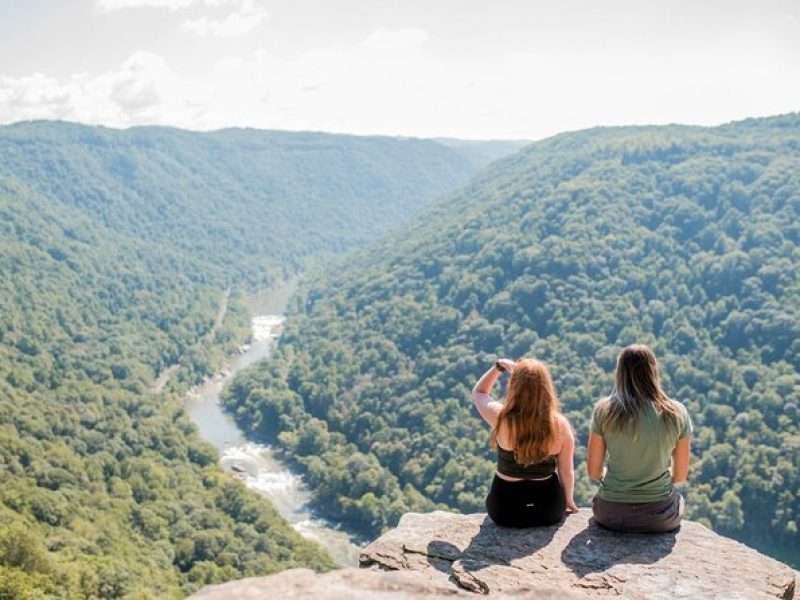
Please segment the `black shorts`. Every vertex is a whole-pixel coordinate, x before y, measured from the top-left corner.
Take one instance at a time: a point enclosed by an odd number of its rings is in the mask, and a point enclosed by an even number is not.
[[[525,480],[517,482],[506,481],[495,475],[486,502],[487,512],[496,525],[520,528],[550,525],[560,522],[565,516],[566,504],[563,487],[557,473],[544,480]]]

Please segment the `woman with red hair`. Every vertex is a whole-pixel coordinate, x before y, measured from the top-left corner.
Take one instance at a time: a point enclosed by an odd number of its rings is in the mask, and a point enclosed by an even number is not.
[[[533,359],[521,359],[515,362],[507,359],[500,359],[478,380],[473,389],[473,395],[478,411],[491,427],[491,445],[498,453],[497,469],[486,502],[487,513],[497,525],[513,527],[528,527],[550,525],[559,522],[567,511],[574,512],[578,510],[573,499],[574,473],[573,467],[574,437],[570,424],[558,409],[558,400],[549,370],[543,362]],[[489,393],[503,371],[510,374],[505,403],[494,400]]]

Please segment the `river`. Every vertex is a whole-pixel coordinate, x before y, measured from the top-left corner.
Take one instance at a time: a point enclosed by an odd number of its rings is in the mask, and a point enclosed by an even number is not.
[[[223,468],[241,477],[246,485],[270,501],[284,518],[301,534],[325,547],[336,562],[343,566],[357,566],[359,548],[346,533],[313,514],[309,507],[311,494],[300,475],[292,471],[278,459],[276,453],[267,445],[249,440],[230,415],[224,412],[220,404],[220,394],[224,385],[233,374],[269,356],[276,344],[283,323],[286,306],[294,287],[293,282],[258,295],[252,299],[250,307],[252,316],[253,341],[243,353],[231,359],[223,375],[219,375],[204,385],[191,391],[185,398],[186,410],[197,426],[202,437],[215,446],[219,451]]]

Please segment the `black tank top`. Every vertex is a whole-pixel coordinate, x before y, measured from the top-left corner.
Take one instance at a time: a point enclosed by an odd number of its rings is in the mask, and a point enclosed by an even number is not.
[[[498,450],[497,471],[504,475],[512,477],[528,479],[536,479],[548,477],[556,472],[556,457],[550,456],[541,461],[527,465],[520,464],[515,459],[513,451],[506,450],[498,446]]]

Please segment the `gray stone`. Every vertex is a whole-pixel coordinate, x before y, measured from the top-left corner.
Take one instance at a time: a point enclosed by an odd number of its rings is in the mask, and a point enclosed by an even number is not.
[[[319,574],[307,569],[292,569],[270,576],[249,578],[206,587],[190,597],[190,600],[403,600],[457,600],[467,598],[474,598],[474,594],[462,590],[450,584],[444,579],[436,581],[425,578],[415,571],[391,572],[372,570],[346,569]],[[513,595],[513,600],[560,600],[564,597],[553,590],[544,590]],[[499,598],[512,599],[507,594]]]
[[[493,598],[521,600],[563,600],[614,596],[629,599],[721,599],[795,598],[796,571],[739,543],[716,534],[695,522],[684,522],[678,532],[669,534],[618,534],[596,526],[586,508],[557,526],[520,530],[497,527],[483,514],[460,515],[444,512],[405,515],[397,526],[361,551],[362,569],[346,569],[321,574],[305,569],[293,569],[271,576],[245,579],[207,587],[191,597],[199,600],[250,599],[320,600],[433,600],[473,598],[478,594],[490,594]]]
[[[596,525],[589,510],[583,509],[557,526],[519,530],[495,526],[485,514],[458,515],[439,511],[433,513],[404,515],[398,526],[363,549],[360,559],[362,567],[394,571],[416,571],[422,580],[478,593],[506,595],[537,591],[557,597],[590,598],[612,596],[636,599],[715,598],[728,600],[766,598],[795,598],[796,574],[791,568],[742,544],[718,535],[697,523],[685,521],[678,532],[667,534],[622,534],[609,531]]]

